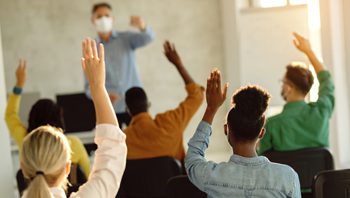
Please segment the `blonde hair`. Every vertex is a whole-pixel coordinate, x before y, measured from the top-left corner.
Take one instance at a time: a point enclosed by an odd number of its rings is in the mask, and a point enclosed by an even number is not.
[[[65,173],[65,169],[67,162],[69,162],[71,158],[71,149],[68,142],[61,129],[46,125],[48,126],[42,126],[35,129],[25,137],[22,148],[20,159],[21,168],[25,177],[31,180],[29,185],[26,191],[27,197],[32,197],[43,198],[52,197],[52,194],[49,188],[59,183],[62,187],[67,180],[59,181]]]

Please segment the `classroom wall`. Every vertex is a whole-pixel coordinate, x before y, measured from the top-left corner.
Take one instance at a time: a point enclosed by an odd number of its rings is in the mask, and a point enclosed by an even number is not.
[[[24,91],[39,91],[42,97],[54,98],[55,94],[60,93],[79,92],[83,90],[83,76],[80,64],[81,48],[81,40],[87,36],[95,37],[95,32],[90,20],[90,13],[91,7],[95,0],[62,0],[58,1],[50,0],[38,0],[34,1],[24,0],[0,0],[0,23],[4,28],[3,35],[5,72],[7,91],[10,92],[15,82],[14,74],[18,58],[22,57],[28,59],[28,82]],[[156,40],[150,45],[137,51],[137,62],[144,86],[152,104],[151,110],[152,114],[174,108],[186,95],[183,82],[173,66],[169,64],[163,54],[162,44],[167,39],[174,41],[185,64],[195,80],[200,84],[205,85],[207,75],[213,66],[223,68],[223,55],[221,18],[219,1],[207,0],[149,0],[145,1],[137,0],[114,0],[109,2],[113,5],[116,22],[116,27],[121,30],[129,30],[129,15],[141,15],[154,30],[156,34]],[[222,131],[222,123],[225,114],[221,111],[214,126],[219,131],[214,133],[211,148],[212,152],[227,150],[228,146]],[[203,105],[201,110],[192,121],[185,132],[185,143],[193,133],[203,113]]]
[[[1,158],[0,169],[0,187],[1,197],[10,197],[8,198],[14,197],[14,180],[12,172],[13,172],[12,165],[9,136],[7,130],[4,119],[0,119],[0,154]],[[6,94],[4,75],[3,63],[3,59],[2,52],[3,54],[2,46],[1,25],[0,28],[0,111],[3,116],[5,111],[6,99]]]

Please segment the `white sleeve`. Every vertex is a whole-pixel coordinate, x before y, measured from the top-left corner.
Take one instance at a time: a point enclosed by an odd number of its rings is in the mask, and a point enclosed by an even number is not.
[[[99,146],[95,153],[94,165],[92,171],[88,180],[84,185],[80,187],[78,192],[74,193],[69,197],[74,198],[114,198],[119,190],[120,184],[125,167],[126,163],[127,148],[125,142],[126,136],[117,126],[108,124],[101,124],[96,126],[96,130],[95,143]]]

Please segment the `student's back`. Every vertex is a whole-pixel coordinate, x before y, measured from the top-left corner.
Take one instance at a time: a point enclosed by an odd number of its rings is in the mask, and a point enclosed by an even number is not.
[[[295,197],[300,193],[300,188],[298,176],[294,170],[288,166],[270,162],[267,158],[262,156],[253,158],[245,158],[237,155],[233,155],[229,162],[225,162],[218,164],[212,164],[211,170],[208,170],[208,177],[203,179],[204,186],[202,187],[209,197],[213,197],[217,198],[222,197]]]

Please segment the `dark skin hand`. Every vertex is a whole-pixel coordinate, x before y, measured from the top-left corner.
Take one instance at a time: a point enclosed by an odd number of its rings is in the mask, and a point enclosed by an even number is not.
[[[184,66],[180,57],[176,50],[175,45],[170,43],[169,41],[166,41],[163,46],[164,48],[164,53],[167,58],[177,69],[184,81],[186,85],[189,84],[194,83],[194,81]]]

